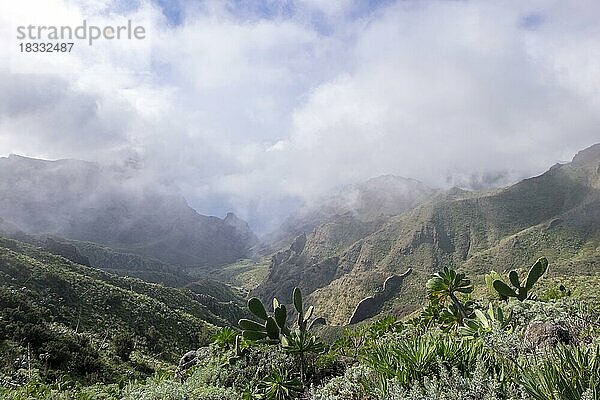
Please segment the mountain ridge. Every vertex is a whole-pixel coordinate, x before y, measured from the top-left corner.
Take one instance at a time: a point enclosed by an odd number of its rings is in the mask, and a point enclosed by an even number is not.
[[[232,214],[223,219],[199,214],[170,186],[150,180],[136,165],[106,166],[91,162],[70,159],[50,161],[11,155],[0,159],[0,216],[13,231],[17,228],[28,234],[45,234],[109,246],[113,249],[155,258],[171,264],[184,265],[227,264],[249,256],[252,248],[258,244],[258,239],[245,222]]]
[[[32,369],[51,379],[54,374],[66,374],[79,381],[114,382],[124,375],[142,379],[176,361],[185,352],[209,341],[217,326],[231,325],[246,315],[242,295],[224,285],[202,280],[180,289],[145,282],[139,279],[118,276],[93,268],[81,265],[22,242],[0,237],[0,355],[7,360],[28,360],[30,374]],[[11,361],[0,365],[0,374],[17,379],[24,372],[22,365]]]
[[[269,250],[276,250],[289,244],[300,234],[309,233],[321,225],[334,220],[341,215],[351,216],[358,222],[366,224],[372,224],[410,208],[420,202],[434,197],[440,191],[429,187],[418,180],[394,175],[387,174],[371,178],[363,182],[341,186],[331,193],[305,204],[285,219],[276,231],[267,235],[265,242],[270,243]]]
[[[334,324],[345,324],[358,301],[370,296],[392,275],[401,274],[409,268],[414,271],[403,281],[393,301],[395,311],[404,314],[418,307],[424,300],[423,296],[411,291],[411,287],[421,286],[427,276],[444,266],[459,268],[471,273],[485,273],[492,269],[516,268],[526,266],[542,255],[554,255],[554,268],[558,271],[565,271],[577,262],[593,271],[600,268],[597,246],[600,242],[600,146],[596,145],[578,152],[570,163],[556,165],[541,175],[527,179],[505,188],[477,193],[458,193],[454,190],[439,194],[436,198],[387,219],[366,235],[356,231],[358,238],[339,247],[329,240],[316,244],[319,230],[339,226],[329,235],[336,238],[336,232],[344,232],[350,226],[339,220],[322,225],[307,235],[302,251],[283,250],[284,254],[290,252],[291,258],[273,256],[268,277],[253,293],[264,299],[274,296],[286,298],[291,287],[298,285],[307,292],[309,300]],[[512,235],[520,235],[527,249],[503,245]],[[560,257],[555,246],[564,246],[567,257]],[[318,248],[329,245],[332,252],[319,252]],[[495,260],[497,264],[488,264],[484,260]]]

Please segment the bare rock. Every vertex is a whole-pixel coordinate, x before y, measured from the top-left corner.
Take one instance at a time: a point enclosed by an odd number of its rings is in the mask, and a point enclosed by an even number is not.
[[[544,347],[551,346],[555,346],[560,343],[563,344],[567,344],[572,343],[573,339],[569,331],[563,327],[552,322],[532,321],[529,324],[525,332],[525,340],[536,346],[540,346]]]
[[[193,350],[189,351],[183,355],[180,359],[177,370],[176,375],[182,382],[185,378],[185,371],[210,356],[210,349],[207,347],[202,347],[197,350]]]
[[[290,250],[296,253],[296,254],[300,254],[304,249],[305,245],[306,245],[307,237],[305,233],[302,233],[302,234],[296,237],[290,247]]]
[[[195,365],[197,360],[196,355],[196,351],[192,350],[193,351],[189,351],[182,356],[179,362],[179,367],[178,365],[179,370],[186,370],[190,368],[191,366]]]
[[[383,286],[376,289],[374,295],[362,299],[355,307],[354,311],[349,319],[348,324],[355,324],[373,316],[379,312],[384,302],[392,298],[396,294],[405,278],[412,272],[412,268],[409,268],[403,275],[393,275],[388,277],[384,282]]]

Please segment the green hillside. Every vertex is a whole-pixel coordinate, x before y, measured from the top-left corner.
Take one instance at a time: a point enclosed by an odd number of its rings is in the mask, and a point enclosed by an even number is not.
[[[549,256],[555,274],[590,274],[600,272],[600,144],[580,152],[570,164],[556,165],[542,175],[522,181],[508,188],[482,193],[464,193],[454,190],[432,201],[390,218],[373,232],[362,236],[363,230],[343,222],[345,215],[337,224],[330,222],[316,229],[308,235],[305,246],[297,252],[286,250],[274,255],[267,280],[253,292],[260,297],[287,297],[291,287],[298,285],[310,293],[309,298],[332,324],[345,324],[359,301],[379,290],[388,276],[404,273],[409,267],[413,270],[384,308],[391,312],[405,314],[417,309],[424,301],[423,294],[414,289],[423,285],[428,275],[444,266],[462,269],[470,274],[481,275],[492,269],[500,271],[529,265],[541,255]],[[354,235],[360,238],[344,242],[335,239],[341,237],[350,238]]]
[[[3,361],[0,365],[0,375],[4,381],[18,383],[37,374],[43,381],[66,375],[83,382],[111,382],[126,376],[132,378],[145,376],[170,365],[186,351],[197,348],[208,341],[218,325],[229,325],[247,314],[241,307],[243,301],[237,292],[224,285],[205,280],[181,289],[177,289],[149,283],[133,278],[119,277],[100,270],[79,265],[30,245],[0,237],[0,352]]]
[[[262,259],[256,260],[248,259],[244,259],[235,263],[210,267],[188,267],[182,271],[187,275],[189,280],[205,279],[208,277],[213,280],[225,283],[232,286],[240,288],[246,292],[248,292],[256,287],[263,282],[268,272],[269,263],[268,259]]]

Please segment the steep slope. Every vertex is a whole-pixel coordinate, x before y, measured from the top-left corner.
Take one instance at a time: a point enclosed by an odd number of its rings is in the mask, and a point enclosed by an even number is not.
[[[89,242],[85,242],[53,236],[43,235],[31,235],[18,230],[12,231],[5,229],[0,224],[0,236],[16,240],[36,246],[49,253],[61,256],[75,263],[96,268],[119,275],[139,278],[148,282],[161,283],[168,286],[177,287],[183,286],[194,280],[190,275],[186,274],[182,267],[170,264],[151,258],[116,250],[109,247]],[[203,271],[206,267],[200,267]]]
[[[152,373],[152,359],[174,362],[183,352],[196,348],[207,340],[216,325],[231,324],[246,315],[242,307],[244,302],[238,294],[226,286],[207,281],[201,281],[180,290],[147,283],[137,279],[118,277],[99,270],[79,265],[21,242],[0,238],[0,352],[4,361],[0,363],[0,371],[12,376],[17,376],[20,365],[13,365],[12,359],[27,360],[40,374],[62,372],[87,381],[108,380],[127,371]],[[137,353],[136,360],[129,360],[131,352]]]
[[[28,234],[50,234],[71,239],[102,244],[127,253],[135,253],[178,265],[210,265],[231,263],[249,255],[251,247],[257,244],[258,240],[244,221],[230,214],[224,219],[200,215],[188,205],[182,197],[174,194],[170,187],[150,180],[135,166],[107,167],[92,163],[74,160],[45,161],[12,155],[6,158],[0,158],[0,216],[11,229],[17,227]]]
[[[474,195],[455,191],[408,211],[390,218],[376,230],[332,253],[314,255],[318,246],[314,245],[320,227],[306,238],[305,245],[299,252],[287,251],[278,254],[290,254],[286,262],[279,262],[278,255],[274,256],[267,281],[256,290],[257,294],[264,297],[275,295],[284,297],[291,287],[298,284],[309,293],[314,306],[333,323],[340,324],[347,322],[356,304],[362,299],[380,290],[385,280],[392,275],[400,275],[412,267],[412,272],[403,281],[398,290],[398,295],[388,302],[387,308],[397,313],[410,312],[423,301],[423,293],[412,288],[420,288],[429,274],[444,265],[450,265],[474,274],[497,270],[526,266],[541,255],[549,256],[555,273],[575,269],[579,274],[597,272],[600,268],[598,257],[600,240],[600,144],[580,152],[569,164],[555,166],[540,176],[528,179],[508,188]]]
[[[439,191],[430,188],[416,180],[390,175],[384,175],[356,184],[344,186],[326,196],[321,197],[313,203],[306,205],[294,214],[286,219],[278,231],[267,237],[268,241],[273,244],[272,248],[279,248],[290,244],[295,237],[304,233],[309,233],[322,224],[335,220],[340,216],[349,214],[358,221],[365,222],[381,221],[387,217],[398,214],[434,197]]]
[[[276,296],[288,299],[298,280],[288,280],[288,276],[301,276],[303,288],[309,292],[325,285],[337,276],[336,270],[340,260],[339,253],[360,239],[365,237],[379,229],[391,216],[413,208],[420,204],[431,201],[440,195],[440,191],[432,189],[418,181],[391,175],[384,175],[358,184],[345,186],[317,202],[318,206],[306,207],[290,218],[283,224],[279,233],[274,238],[273,248],[285,246],[290,248],[278,252],[272,257],[271,266],[267,279],[253,291],[254,295],[265,298]]]

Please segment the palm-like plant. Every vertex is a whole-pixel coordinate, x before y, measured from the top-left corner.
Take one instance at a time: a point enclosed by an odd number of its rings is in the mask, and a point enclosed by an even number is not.
[[[234,347],[236,343],[236,339],[239,333],[230,327],[223,327],[213,335],[212,340],[213,344],[214,344],[221,349],[226,350],[230,349]]]
[[[307,331],[295,330],[287,336],[282,337],[281,340],[282,345],[285,351],[297,357],[299,362],[301,380],[304,381],[306,374],[306,357],[311,354],[319,354],[326,350],[325,346],[318,337]]]
[[[286,372],[276,370],[262,380],[258,382],[255,392],[253,394],[253,398],[257,400],[286,400],[296,398],[302,389],[302,383],[295,377],[290,377]]]
[[[458,310],[462,318],[468,318],[468,316],[464,306],[458,299],[456,294],[459,293],[467,294],[473,292],[473,287],[469,279],[466,279],[465,275],[448,268],[444,267],[443,271],[435,274],[430,278],[426,284],[427,292],[430,299],[435,299],[441,304],[445,304],[446,300],[449,298],[453,304]]]
[[[464,325],[458,330],[462,337],[473,338],[492,332],[497,331],[511,330],[510,325],[512,321],[512,311],[505,315],[501,307],[495,305],[490,301],[487,312],[476,308],[474,311],[474,317],[469,319],[464,320]]]
[[[439,320],[440,316],[441,308],[439,304],[436,299],[432,299],[428,305],[422,311],[419,317],[419,322],[428,328],[433,324]]]

